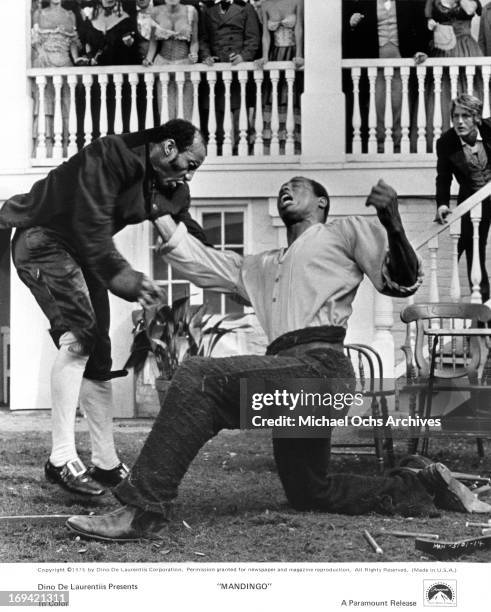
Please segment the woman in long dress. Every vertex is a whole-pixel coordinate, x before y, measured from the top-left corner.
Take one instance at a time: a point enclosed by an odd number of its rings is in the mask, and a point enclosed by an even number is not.
[[[198,58],[198,12],[192,5],[184,5],[178,0],[165,0],[164,4],[157,6],[151,15],[155,24],[144,65],[185,65],[197,63]],[[168,110],[168,119],[172,119],[178,117],[178,92],[175,74],[169,72],[169,79],[167,89]],[[183,87],[183,119],[192,120],[193,106],[193,85],[187,73]],[[158,106],[162,122],[167,118],[162,116],[162,90],[159,82],[157,94]]]
[[[256,62],[258,66],[264,66],[265,62],[293,61],[297,69],[304,65],[303,52],[304,26],[303,19],[304,7],[303,0],[265,0],[261,3],[260,12],[263,26],[262,49],[262,58]],[[280,126],[280,141],[285,139],[288,95],[288,89],[286,80],[283,76],[278,83],[278,107]],[[303,73],[297,73],[294,86],[295,141],[297,147],[300,141],[300,97],[303,90]],[[267,141],[271,136],[272,89],[269,79],[265,80],[264,111],[265,131],[264,136]]]
[[[32,67],[37,68],[54,68],[71,66],[78,60],[80,43],[77,35],[75,14],[61,7],[61,0],[49,0],[47,7],[35,11],[33,18],[33,26],[31,35],[32,53]],[[52,78],[48,78],[44,91],[45,132],[48,158],[52,156],[54,138],[55,91]],[[68,137],[69,89],[65,80],[61,89],[62,143],[65,149]],[[38,129],[39,111],[39,89],[34,85],[34,137],[35,143]]]

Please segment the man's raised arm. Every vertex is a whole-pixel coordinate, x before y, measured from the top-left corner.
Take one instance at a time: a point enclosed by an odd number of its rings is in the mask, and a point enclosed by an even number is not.
[[[417,256],[406,236],[398,208],[397,194],[395,190],[383,181],[380,181],[373,187],[365,206],[374,206],[380,221],[387,233],[389,248],[389,258],[387,266],[392,281],[404,287],[411,287],[417,284],[419,279],[419,261]]]

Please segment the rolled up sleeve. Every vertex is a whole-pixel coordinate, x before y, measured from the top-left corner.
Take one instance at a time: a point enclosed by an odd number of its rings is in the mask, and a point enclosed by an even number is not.
[[[424,273],[421,259],[418,255],[418,275],[416,283],[407,287],[396,283],[390,276],[390,259],[386,231],[378,222],[362,217],[347,218],[347,238],[350,242],[354,258],[358,266],[369,279],[380,293],[393,297],[408,297],[416,292],[423,282]]]

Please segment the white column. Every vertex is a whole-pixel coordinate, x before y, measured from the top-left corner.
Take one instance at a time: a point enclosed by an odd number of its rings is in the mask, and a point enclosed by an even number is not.
[[[341,10],[342,4],[341,0],[305,2],[305,87],[302,99],[302,159],[313,161],[321,160],[330,161],[343,160],[345,156],[345,101],[342,89],[341,58],[342,54],[341,45]]]
[[[384,376],[390,378],[393,376],[395,363],[394,354],[394,338],[392,333],[393,323],[393,304],[391,298],[375,291],[374,296],[374,333],[372,345],[374,349],[378,351],[382,359],[384,368]]]
[[[22,1],[17,1],[7,10],[8,16],[4,14],[6,26],[3,30],[0,40],[0,77],[2,85],[2,111],[0,115],[0,169],[24,169],[28,163],[32,149],[32,105],[31,86],[26,76],[26,66],[30,65],[29,49],[26,38],[26,24],[29,18],[28,2]],[[44,117],[40,117],[40,122],[44,121]]]

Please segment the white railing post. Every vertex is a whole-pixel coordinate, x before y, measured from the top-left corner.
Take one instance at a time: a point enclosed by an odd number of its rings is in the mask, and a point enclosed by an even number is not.
[[[109,79],[107,74],[102,74],[98,76],[98,80],[100,91],[100,104],[99,127],[99,131],[102,137],[108,134],[108,123],[107,100],[107,88]]]
[[[285,155],[293,155],[295,152],[295,124],[294,101],[294,93],[295,73],[295,69],[285,69],[285,76],[287,83],[287,107],[286,128],[286,132]]]
[[[362,150],[361,129],[361,116],[359,98],[359,86],[361,75],[361,68],[355,67],[351,69],[351,76],[353,84],[353,112],[352,123],[353,131],[352,150],[354,154],[361,154]]]
[[[472,256],[471,279],[472,288],[471,299],[471,303],[476,303],[480,304],[482,300],[480,285],[482,279],[482,275],[479,250],[479,226],[482,216],[482,203],[480,203],[472,209],[471,208],[470,214],[473,230],[473,251]]]
[[[199,103],[199,93],[200,73],[194,69],[190,74],[190,78],[192,86],[192,123],[197,126],[201,125],[200,124]]]
[[[37,94],[39,99],[38,110],[37,137],[36,158],[42,159],[46,159],[47,155],[46,128],[45,105],[45,92],[47,79],[43,76],[37,76],[36,79]]]
[[[389,66],[384,66],[385,88],[386,93],[385,102],[385,111],[384,118],[385,128],[384,149],[384,153],[394,154],[394,135],[395,127],[393,119],[392,98],[392,86],[394,71],[393,67]]]
[[[176,109],[177,113],[177,117],[181,118],[185,118],[184,105],[184,85],[186,76],[185,73],[180,70],[175,72],[175,78],[177,94]]]
[[[475,66],[471,65],[466,65],[465,68],[467,87],[467,94],[472,95],[473,95],[474,88],[474,84]]]
[[[434,236],[428,243],[428,247],[430,259],[430,281],[429,298],[430,302],[439,302],[438,271],[438,236]]]
[[[167,72],[161,72],[159,75],[159,81],[160,87],[158,103],[159,107],[160,119],[160,124],[166,123],[169,119],[168,89],[169,76]]]
[[[63,124],[62,111],[62,90],[63,78],[60,74],[53,77],[54,95],[54,107],[53,130],[53,148],[52,157],[59,161],[62,157]]]
[[[130,87],[131,95],[130,93],[131,101],[129,123],[129,128],[130,132],[134,132],[138,131],[138,123],[137,100],[137,95],[138,74],[135,72],[130,72],[128,76]]]
[[[67,79],[69,90],[69,109],[68,132],[67,153],[69,157],[77,152],[77,145],[76,141],[77,131],[76,102],[76,92],[77,76],[73,74],[69,74]]]
[[[458,86],[459,66],[454,65],[450,65],[449,68],[450,79],[451,89],[451,99],[453,99],[457,96]]]
[[[272,156],[279,156],[280,152],[280,147],[279,132],[280,126],[279,122],[278,99],[279,70],[273,69],[270,72],[270,78],[272,86],[272,103],[271,126],[271,130],[272,134],[271,139],[270,152]]]
[[[248,73],[244,70],[238,70],[238,76],[240,87],[240,99],[239,122],[239,131],[238,154],[239,156],[244,157],[248,155],[248,129],[247,131],[248,123],[247,111],[246,88]]]
[[[115,106],[114,129],[114,133],[117,134],[123,132],[122,102],[122,94],[123,74],[118,73],[114,74],[115,96]]]
[[[369,106],[368,121],[369,127],[368,150],[369,154],[377,153],[377,127],[376,104],[376,87],[377,67],[368,67],[369,91]]]
[[[223,145],[223,150],[222,154],[225,156],[232,156],[233,150],[233,138],[235,139],[237,135],[234,133],[231,114],[231,94],[232,72],[229,70],[224,70],[222,74],[225,90],[225,105],[223,125],[224,134]]]
[[[254,70],[254,77],[256,85],[256,101],[255,124],[254,156],[260,156],[264,155],[264,150],[263,129],[264,125],[263,112],[262,88],[264,77],[264,72],[261,70]]]
[[[410,71],[410,66],[402,66],[400,69],[401,73],[402,91],[401,123],[401,154],[410,154],[410,122],[409,99],[409,89],[408,87]]]
[[[209,156],[213,157],[217,157],[217,125],[216,114],[215,91],[217,80],[217,75],[216,71],[211,69],[205,72],[209,86],[209,106],[208,129],[208,138],[207,151]]]
[[[83,74],[82,81],[83,85],[85,89],[85,105],[84,128],[84,146],[90,143],[92,138],[93,126],[93,122],[91,110],[91,96],[92,74]]]
[[[450,290],[450,299],[455,302],[459,302],[461,298],[461,289],[459,271],[458,244],[461,233],[461,220],[459,219],[450,225],[449,230],[452,243],[452,268]]]
[[[433,66],[434,90],[434,105],[433,128],[433,151],[436,151],[436,142],[442,134],[442,124],[443,120],[441,104],[442,102],[441,96],[442,88],[442,78],[443,70],[441,66]]]
[[[490,114],[490,98],[489,94],[490,80],[490,75],[491,69],[490,64],[481,66],[482,71],[483,83],[483,116],[487,118]]]
[[[422,65],[418,65],[416,69],[417,73],[418,91],[418,100],[417,123],[417,152],[421,154],[426,152],[426,140],[425,136],[426,132],[425,103],[425,85],[426,67]]]
[[[154,123],[153,112],[154,89],[155,79],[155,74],[146,72],[144,76],[146,95],[145,120],[145,128],[148,129],[152,127]]]

